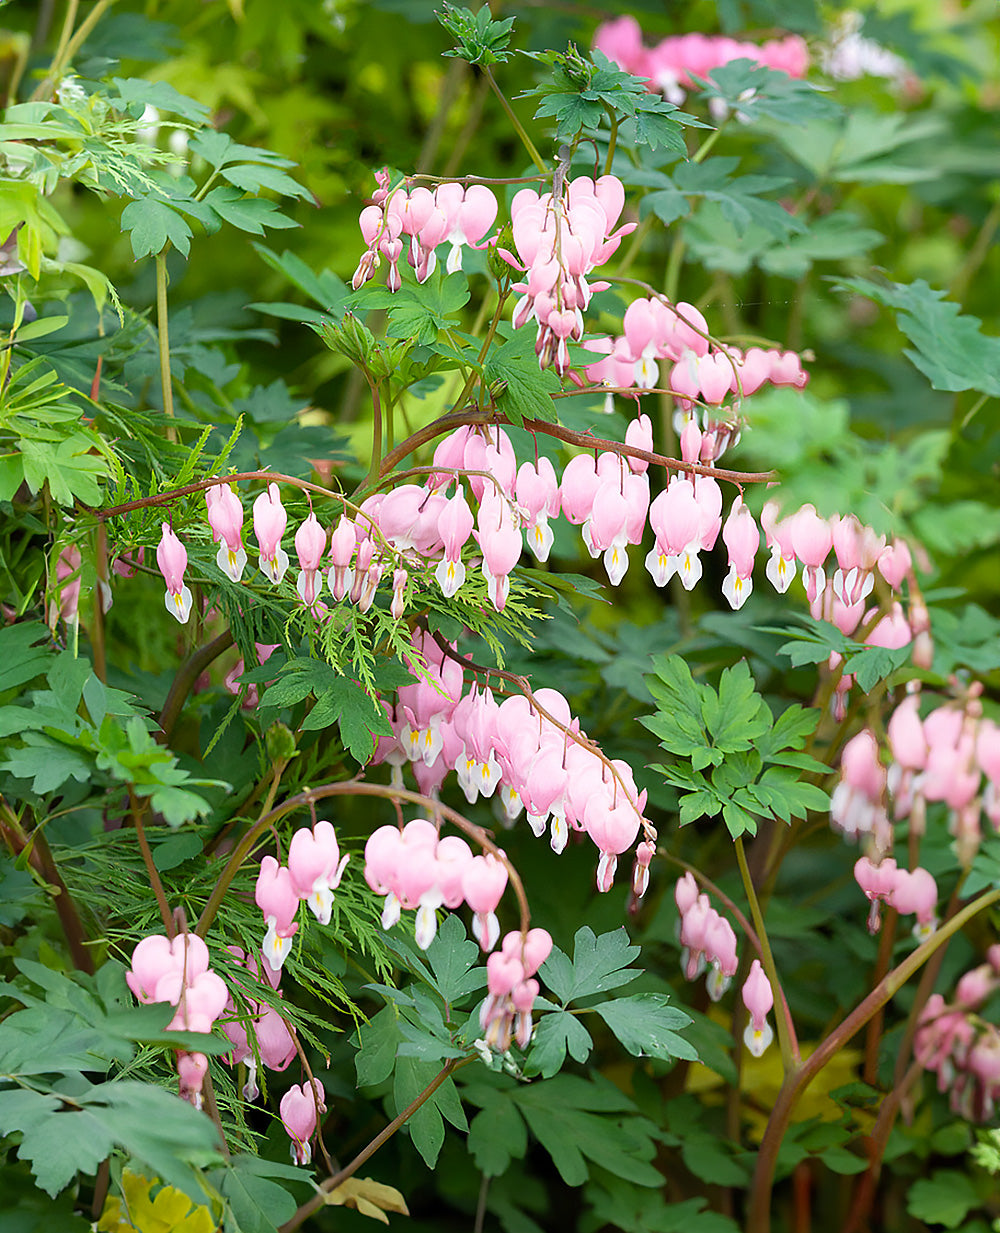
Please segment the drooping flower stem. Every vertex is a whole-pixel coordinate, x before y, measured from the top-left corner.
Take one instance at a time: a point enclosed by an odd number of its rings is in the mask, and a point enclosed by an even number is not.
[[[738,865],[760,945],[762,964],[775,998],[776,1008],[775,1021],[785,1075],[796,1073],[801,1065],[801,1058],[790,1010],[776,968],[764,920],[747,862],[742,837],[738,835],[734,842]]]
[[[923,964],[976,915],[1000,901],[1000,889],[994,889],[984,893],[968,904],[883,978],[872,992],[851,1011],[796,1071],[787,1075],[773,1107],[759,1150],[751,1188],[746,1233],[770,1233],[771,1195],[778,1154],[795,1105],[812,1080],[894,995]]]
[[[132,785],[128,785],[128,795],[133,822],[140,849],[161,916],[167,937],[172,939],[175,935],[174,921],[159,873],[154,862],[142,820],[142,809],[133,789]]]
[[[378,383],[369,379],[369,386],[372,398],[373,416],[373,427],[371,457],[368,478],[368,485],[373,484],[379,476],[382,456],[382,412],[379,394]]]
[[[170,356],[167,293],[166,248],[156,258],[157,334],[164,415],[172,422],[174,416],[174,410]],[[166,434],[169,441],[173,443],[177,441],[176,429],[172,423],[168,423]]]

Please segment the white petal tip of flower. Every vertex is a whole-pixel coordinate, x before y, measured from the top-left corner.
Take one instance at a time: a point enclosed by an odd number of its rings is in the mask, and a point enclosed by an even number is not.
[[[186,624],[190,616],[193,601],[190,589],[185,585],[177,593],[166,591],[164,598],[164,603],[167,610],[180,624]]]
[[[748,1024],[744,1032],[744,1042],[752,1056],[760,1058],[773,1041],[773,1031],[769,1024],[765,1022],[763,1028],[757,1029],[752,1024]]]

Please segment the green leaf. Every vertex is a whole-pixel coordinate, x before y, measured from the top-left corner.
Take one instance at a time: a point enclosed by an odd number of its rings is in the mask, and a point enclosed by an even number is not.
[[[55,656],[50,631],[41,622],[27,621],[21,623],[0,627],[0,692],[13,689],[29,682],[46,671]]]
[[[324,311],[338,318],[342,315],[343,308],[350,295],[350,289],[337,275],[325,269],[317,274],[297,255],[287,250],[278,255],[260,243],[254,242],[253,247],[269,267],[282,274]]]
[[[359,1048],[355,1056],[355,1062],[358,1086],[375,1086],[385,1081],[392,1073],[395,1062],[397,1048],[401,1038],[397,1014],[391,1005],[387,1005],[367,1022],[360,1025],[358,1029]]]
[[[966,1173],[955,1170],[936,1170],[931,1177],[918,1180],[911,1186],[907,1199],[907,1210],[910,1215],[927,1223],[941,1225],[947,1228],[957,1228],[972,1209],[980,1205],[981,1200],[972,1180]]]
[[[23,1138],[18,1148],[18,1157],[30,1163],[37,1185],[53,1198],[71,1182],[78,1172],[92,1174],[112,1150],[115,1140],[108,1127],[86,1110],[72,1107],[64,1108],[57,1096],[29,1090],[4,1091],[0,1104],[0,1130],[7,1134],[19,1130]]]
[[[122,102],[128,106],[138,106],[139,114],[148,104],[161,112],[173,113],[194,124],[205,125],[209,123],[210,113],[209,107],[180,93],[166,81],[152,82],[142,78],[130,78],[126,79],[115,77],[111,84],[115,87]]]
[[[552,396],[561,389],[559,378],[552,369],[540,370],[534,350],[535,329],[526,326],[514,332],[511,338],[500,346],[489,349],[484,366],[484,377],[492,388],[496,382],[503,382],[503,389],[494,395],[497,410],[508,416],[514,424],[521,425],[524,419],[532,419],[544,422],[555,422],[556,418]]]
[[[565,1060],[567,1052],[578,1062],[585,1063],[594,1045],[590,1035],[578,1017],[565,1010],[542,1015],[534,1031],[525,1070],[525,1074],[539,1074],[545,1078],[550,1078],[560,1070]]]
[[[258,1156],[238,1155],[230,1158],[224,1170],[215,1170],[208,1177],[226,1201],[242,1233],[271,1233],[293,1215],[297,1207],[296,1199],[282,1186],[270,1179],[272,1175],[289,1178],[308,1184],[311,1179],[308,1171],[278,1164]]]
[[[382,707],[370,698],[359,683],[347,677],[335,677],[318,692],[317,704],[302,723],[303,730],[321,729],[337,723],[345,746],[359,763],[365,765],[374,752],[375,740],[378,735],[391,735],[391,726]]]
[[[121,218],[121,230],[129,232],[134,256],[137,260],[145,256],[157,256],[169,243],[186,258],[189,252],[192,232],[184,218],[174,209],[160,198],[144,197],[128,203],[123,210]]]
[[[914,345],[904,353],[928,379],[934,389],[957,392],[973,389],[996,397],[1000,396],[1000,339],[981,334],[979,318],[962,314],[959,305],[944,299],[945,291],[932,289],[923,279],[909,284],[892,284],[882,286],[863,278],[837,279],[837,285],[856,292],[896,310],[898,326]]]
[[[771,727],[771,715],[763,701],[756,692],[755,685],[746,661],[742,660],[722,672],[718,694],[709,688],[704,691],[702,701],[702,714],[714,745],[725,753],[749,749]]]
[[[281,195],[306,200],[311,199],[312,194],[280,168],[264,164],[245,163],[226,167],[222,172],[223,177],[236,188],[245,193],[256,194],[263,190],[271,191]]]
[[[571,967],[566,956],[556,948],[540,969],[544,985],[550,989],[565,1003],[593,994],[607,991],[629,983],[641,974],[640,970],[626,966],[639,954],[639,947],[631,944],[624,927],[598,936],[586,925],[577,930],[574,941],[574,954]]]
[[[476,1115],[470,1125],[468,1148],[474,1158],[477,1167],[487,1177],[500,1177],[507,1171],[512,1161],[523,1159],[527,1149],[527,1131],[523,1120],[512,1101],[499,1100]]]
[[[682,1011],[667,1004],[669,1000],[664,994],[648,993],[615,999],[598,1004],[594,1009],[628,1051],[638,1057],[649,1056],[669,1060],[680,1058],[691,1061],[698,1061],[698,1055],[694,1046],[678,1034],[679,1030],[690,1025],[692,1019]]]
[[[793,817],[803,817],[811,810],[820,811],[829,810],[829,795],[817,786],[800,781],[796,776],[779,767],[771,767],[764,772],[759,781],[746,789],[765,814],[770,813],[787,822]]]
[[[406,1124],[413,1142],[429,1169],[434,1167],[444,1140],[444,1117],[462,1131],[468,1131],[468,1125],[453,1081],[449,1076],[411,1117]],[[401,1056],[396,1065],[393,1083],[393,1097],[397,1113],[409,1106],[430,1084],[440,1070],[439,1064]]]
[[[841,110],[839,105],[824,95],[816,85],[770,68],[748,58],[739,58],[713,69],[707,80],[691,74],[695,82],[703,87],[702,98],[720,100],[742,120],[749,123],[765,117],[787,124],[801,126],[811,119],[835,115]]]
[[[203,849],[202,839],[193,831],[174,835],[152,847],[153,864],[161,872],[165,872],[180,865],[201,853]]]
[[[792,235],[807,230],[804,222],[788,212],[779,201],[762,196],[787,187],[788,178],[756,174],[732,175],[741,160],[735,157],[713,157],[699,163],[687,162],[680,164],[669,176],[662,172],[638,171],[626,177],[630,183],[646,184],[655,189],[642,202],[641,213],[651,210],[667,225],[691,213],[689,198],[700,198],[718,205],[723,216],[740,235],[753,223],[782,242]]]
[[[30,1162],[39,1186],[52,1196],[67,1186],[78,1172],[93,1173],[116,1145],[150,1165],[164,1182],[189,1192],[194,1180],[186,1162],[217,1160],[215,1132],[210,1121],[176,1096],[148,1083],[121,1080],[93,1087],[73,1099],[26,1090],[5,1093],[0,1101],[0,1131],[20,1131],[23,1137],[17,1154]]]
[[[747,1169],[735,1160],[731,1150],[725,1142],[703,1133],[685,1134],[681,1143],[681,1153],[685,1166],[697,1177],[713,1185],[723,1185],[741,1187],[747,1184],[749,1177]]]
[[[23,737],[25,744],[22,748],[9,750],[0,768],[17,778],[32,780],[32,790],[41,796],[60,788],[70,777],[80,783],[88,782],[93,772],[93,763],[88,757],[46,736],[27,731]]]
[[[615,1175],[642,1186],[659,1186],[663,1184],[662,1175],[649,1163],[655,1155],[656,1147],[649,1135],[652,1125],[640,1118],[607,1116],[619,1112],[632,1112],[632,1104],[607,1082],[588,1082],[574,1076],[561,1075],[517,1091],[517,1104],[531,1131],[550,1155],[563,1180],[570,1186],[581,1186],[589,1176],[588,1159]]]
[[[865,693],[869,693],[877,683],[905,664],[909,662],[912,651],[911,644],[907,643],[904,647],[888,649],[876,646],[867,647],[857,653],[846,658],[843,665],[844,674],[853,674],[856,678],[859,688]]]
[[[292,228],[299,225],[281,213],[276,203],[268,200],[246,196],[239,188],[219,186],[207,194],[203,201],[223,222],[227,222],[245,232],[263,236],[265,227],[282,228]]]
[[[457,57],[484,67],[509,59],[512,53],[507,50],[514,24],[513,17],[493,21],[488,5],[483,5],[475,14],[469,9],[451,4],[444,0],[442,8],[434,13],[438,21],[457,42],[457,47],[442,54]]]
[[[460,1003],[470,994],[483,988],[486,983],[485,969],[476,966],[481,952],[477,943],[468,939],[464,924],[458,916],[451,913],[445,919],[425,953],[428,962],[433,972],[435,987],[445,1002],[450,1005]]]
[[[106,474],[108,469],[105,459],[90,452],[95,446],[95,438],[81,433],[74,433],[57,443],[21,438],[24,478],[32,492],[38,492],[47,481],[53,498],[61,505],[72,507],[76,498],[90,505],[100,504],[101,490],[97,480]]]

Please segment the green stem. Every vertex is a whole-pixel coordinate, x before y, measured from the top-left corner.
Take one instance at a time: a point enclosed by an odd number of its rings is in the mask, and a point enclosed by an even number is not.
[[[86,934],[75,904],[65,883],[56,866],[40,824],[28,836],[13,813],[0,796],[0,833],[13,854],[17,857],[27,848],[29,862],[47,885],[54,900],[54,905],[75,966],[79,970],[92,975],[95,969],[86,941]]]
[[[775,998],[775,1022],[785,1075],[795,1073],[801,1065],[801,1058],[792,1020],[786,998],[779,979],[763,917],[747,862],[742,837],[738,835],[734,842],[735,849],[740,872],[755,928],[759,939],[763,966]]]
[[[174,408],[170,360],[167,291],[166,248],[156,258],[157,333],[164,415],[171,421],[174,417]],[[177,439],[176,430],[172,424],[168,425],[167,436],[170,441],[176,443]]]
[[[46,76],[33,93],[32,100],[41,98],[53,84],[58,81],[72,35],[78,9],[79,0],[68,0],[67,7],[55,54]]]
[[[676,303],[680,276],[686,248],[682,233],[678,227],[675,233],[668,258],[664,282],[664,294],[671,303]]]
[[[991,208],[977,234],[976,238],[965,259],[951,283],[948,293],[956,299],[961,300],[973,276],[989,252],[996,232],[1000,226],[1000,201],[996,201]]]
[[[704,160],[719,138],[723,130],[724,125],[721,125],[710,134],[691,157],[691,162],[697,164]]]
[[[933,954],[976,915],[1000,900],[1000,889],[993,889],[976,898],[940,928],[879,982],[875,988],[826,1038],[797,1071],[787,1074],[774,1105],[759,1149],[750,1195],[746,1233],[770,1233],[771,1194],[776,1163],[783,1137],[796,1103],[813,1079],[871,1018]]]
[[[616,148],[619,123],[619,119],[616,113],[610,108],[606,108],[610,119],[610,128],[609,143],[604,168],[604,175],[610,175],[613,164],[614,156]]]
[[[498,85],[489,67],[484,67],[483,72],[485,77],[508,117],[532,161],[543,175],[547,175],[549,170],[546,166],[535,146]]]
[[[368,478],[369,487],[378,479],[382,453],[382,420],[381,407],[377,383],[369,379],[369,387],[371,392],[373,408],[373,427],[372,450]]]
[[[63,41],[67,33],[72,27],[78,5],[78,0],[71,0],[56,55],[46,77],[32,95],[32,101],[42,98],[60,81],[65,66],[71,63],[75,55],[103,14],[117,0],[99,0],[77,30],[67,42]]]

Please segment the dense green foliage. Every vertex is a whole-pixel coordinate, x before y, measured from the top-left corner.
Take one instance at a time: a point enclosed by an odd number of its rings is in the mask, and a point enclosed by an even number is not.
[[[425,0],[101,0],[88,4],[14,1],[0,9],[0,64],[8,105],[0,137],[0,593],[0,1223],[19,1232],[101,1229],[363,1229],[374,1216],[404,1228],[726,1233],[740,1227],[988,1231],[1000,1213],[1000,1152],[991,1109],[965,1117],[912,1058],[914,1025],[932,992],[945,995],[997,938],[1000,841],[991,826],[974,851],[952,842],[944,804],[929,804],[926,835],[897,824],[895,857],[935,875],[942,927],[916,943],[893,911],[873,938],[851,870],[860,851],[829,828],[830,799],[844,743],[866,725],[879,737],[909,685],[1000,719],[1000,155],[996,143],[1000,30],[992,4],[875,3],[863,32],[899,57],[896,78],[837,79],[822,58],[846,29],[840,5],[798,0],[779,6],[756,0],[608,6],[640,17],[648,45],[669,34],[804,35],[814,61],[804,81],[737,58],[672,103],[590,46],[599,15],[583,5],[492,4],[474,12]],[[438,438],[463,422],[505,424],[519,463],[548,457],[560,470],[590,436],[621,444],[641,394],[605,399],[536,361],[533,326],[511,328],[516,273],[492,251],[466,249],[463,270],[350,286],[365,244],[357,224],[383,166],[395,186],[405,176],[494,179],[502,226],[522,185],[613,172],[628,189],[628,234],[587,310],[587,334],[619,334],[626,305],[651,289],[703,311],[714,340],[802,353],[810,385],[763,388],[742,402],[742,436],[722,465],[777,480],[740,485],[755,517],[767,498],[858,518],[914,551],[907,602],[926,606],[932,656],[873,645],[809,614],[801,584],[779,596],[761,578],[737,612],[721,600],[725,549],[706,554],[700,587],[656,589],[637,558],[616,588],[563,520],[547,565],[518,566],[501,612],[478,571],[446,599],[431,568],[411,565],[396,612],[390,570],[368,611],[333,603],[325,620],[253,570],[238,584],[218,568],[202,495],[211,477],[238,473],[246,507],[276,473],[292,526],[315,510],[326,527],[380,486],[423,482]],[[553,934],[530,1045],[501,1052],[481,1048],[484,956],[453,913],[421,952],[409,916],[387,932],[362,869],[366,837],[416,808],[371,755],[392,729],[380,701],[413,682],[412,631],[457,643],[498,693],[558,688],[606,756],[629,763],[659,837],[646,896],[628,895],[628,851],[610,893],[594,890],[594,848],[573,838],[559,857],[484,799],[468,808],[451,780],[441,799],[502,846],[521,879],[532,922]],[[300,1049],[286,1072],[259,1070],[263,1099],[250,1104],[222,1033],[169,1033],[166,1005],[134,1005],[124,977],[137,941],[165,928],[163,904],[204,935],[245,1030],[258,1007],[281,1009]],[[759,1059],[745,1051],[739,988],[717,1007],[680,969],[674,882],[688,867],[765,952],[796,1026]],[[225,950],[259,951],[264,926],[253,896],[259,861],[320,809],[351,856],[327,927],[301,923],[278,994]],[[277,1102],[309,1061],[329,1107],[313,1169],[290,1164]],[[184,626],[168,617],[155,558],[164,520],[184,539],[195,609]],[[210,1054],[212,1120],[176,1097],[176,1049]],[[671,396],[643,392],[659,455],[679,455]],[[356,1155],[422,1096],[397,1133],[355,1172]],[[500,910],[505,930],[525,923],[509,891]],[[1000,998],[994,990],[977,1014],[995,1025]],[[845,1015],[879,996],[848,1033]],[[340,1177],[323,1206],[315,1182]],[[741,935],[740,986],[753,956]],[[594,356],[570,344],[577,372]]]

